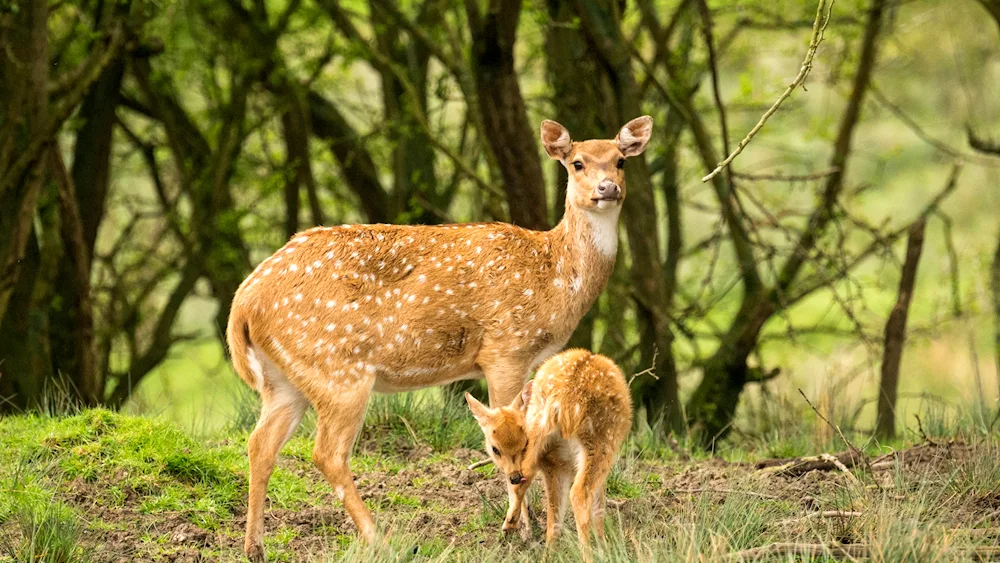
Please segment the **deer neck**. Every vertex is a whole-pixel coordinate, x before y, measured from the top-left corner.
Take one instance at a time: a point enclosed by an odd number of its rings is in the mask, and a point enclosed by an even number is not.
[[[615,263],[618,241],[617,225],[620,209],[600,212],[593,212],[576,208],[567,201],[565,214],[559,224],[549,232],[550,243],[554,252],[561,255],[556,261],[557,267],[556,275],[564,277],[580,298],[581,305],[588,309],[596,298],[605,287]],[[561,262],[563,272],[558,271]]]

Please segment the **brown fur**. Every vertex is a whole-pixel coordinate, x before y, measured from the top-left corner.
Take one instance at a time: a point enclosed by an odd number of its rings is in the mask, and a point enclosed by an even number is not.
[[[546,544],[552,546],[562,525],[568,486],[572,482],[569,499],[572,504],[581,547],[587,557],[591,528],[602,540],[606,479],[632,424],[632,409],[628,387],[620,370],[610,358],[574,348],[554,356],[541,365],[535,378],[526,385],[521,395],[509,406],[492,409],[486,407],[468,394],[466,398],[486,437],[486,449],[496,465],[516,484],[513,501],[503,528],[508,531],[529,524],[521,522],[525,493],[536,473],[541,472],[544,480],[547,505]]]
[[[278,453],[296,427],[306,406],[311,403],[319,414],[314,460],[342,499],[363,538],[373,537],[373,521],[355,488],[347,462],[371,392],[394,392],[441,384],[460,379],[486,377],[492,404],[507,404],[516,395],[533,367],[561,348],[604,287],[613,267],[617,241],[617,219],[625,193],[624,171],[617,165],[620,159],[642,151],[651,131],[651,120],[645,116],[626,124],[615,141],[572,142],[564,127],[548,120],[542,126],[543,145],[569,170],[566,212],[558,226],[543,233],[501,223],[434,226],[359,225],[314,228],[300,233],[256,268],[240,287],[233,300],[227,334],[233,365],[239,376],[262,395],[262,415],[249,441],[250,483],[245,547],[251,558],[262,559],[263,507],[266,487]],[[602,181],[605,192],[612,183],[618,200],[597,201]]]

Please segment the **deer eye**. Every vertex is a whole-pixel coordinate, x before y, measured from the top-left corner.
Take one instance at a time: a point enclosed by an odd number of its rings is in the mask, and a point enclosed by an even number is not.
[[[618,169],[622,169],[623,168],[625,164],[625,160],[624,158],[620,158],[617,163],[617,167]]]
[[[583,163],[579,161],[576,161],[572,163],[575,169],[575,170],[579,171],[583,169]]]
[[[494,446],[492,449],[493,453],[498,457],[502,457],[501,453],[498,449],[498,448]]]

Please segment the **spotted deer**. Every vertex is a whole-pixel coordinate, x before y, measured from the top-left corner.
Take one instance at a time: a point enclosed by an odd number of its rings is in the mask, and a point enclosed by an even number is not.
[[[466,399],[473,414],[483,430],[488,454],[508,478],[514,489],[514,496],[503,527],[507,532],[530,524],[523,520],[525,492],[539,471],[543,477],[547,509],[546,546],[551,547],[560,533],[568,500],[572,505],[580,544],[585,558],[589,557],[588,549],[591,530],[604,540],[605,484],[617,454],[631,427],[632,410],[628,386],[620,369],[608,358],[579,348],[560,353],[547,360],[540,366],[534,379],[526,384],[521,394],[508,406],[488,408],[467,393]]]
[[[568,130],[553,121],[542,122],[541,139],[548,156],[561,162],[569,174],[564,218],[551,231],[533,231],[502,223],[433,226],[357,225],[313,228],[299,233],[252,272],[235,293],[226,335],[235,372],[263,399],[260,418],[248,441],[250,470],[245,549],[252,560],[263,560],[263,510],[267,484],[278,454],[295,429],[310,403],[318,414],[313,460],[343,502],[361,537],[369,541],[375,533],[374,523],[355,486],[347,463],[372,392],[399,392],[471,378],[486,378],[491,404],[507,404],[519,393],[532,368],[562,348],[605,286],[616,258],[618,217],[626,192],[624,160],[644,151],[652,130],[652,119],[645,115],[628,122],[613,140],[572,141]]]

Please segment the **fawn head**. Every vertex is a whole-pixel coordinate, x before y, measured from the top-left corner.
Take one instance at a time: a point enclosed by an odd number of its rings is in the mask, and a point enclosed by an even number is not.
[[[561,162],[568,172],[567,204],[579,209],[602,212],[619,209],[626,195],[624,167],[627,158],[642,154],[651,136],[653,122],[651,117],[643,116],[633,119],[623,126],[614,140],[592,140],[573,142],[567,129],[556,121],[544,120],[541,126],[541,138],[543,146],[550,157]]]
[[[486,451],[496,466],[502,470],[512,484],[517,485],[526,480],[526,474],[530,475],[531,468],[527,466],[527,458],[529,439],[525,426],[525,409],[530,398],[531,382],[529,381],[523,390],[510,405],[496,408],[487,407],[467,392],[465,396],[471,411],[484,433]]]

